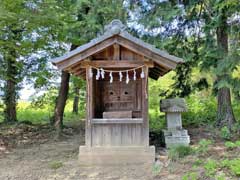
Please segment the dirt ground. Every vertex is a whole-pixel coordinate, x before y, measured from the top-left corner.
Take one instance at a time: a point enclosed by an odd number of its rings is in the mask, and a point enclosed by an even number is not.
[[[0,179],[3,180],[57,180],[55,179],[63,180],[61,179],[72,180],[88,180],[117,179],[149,179],[149,177],[144,174],[140,171],[134,167],[123,168],[115,167],[108,167],[104,168],[96,167],[80,167],[78,163],[77,157],[79,144],[83,144],[82,143],[78,135],[75,135],[70,138],[64,141],[56,142],[48,142],[24,148],[25,147],[18,148],[5,155],[0,158]]]
[[[11,128],[9,131],[8,128],[1,128],[0,141],[2,145],[0,147],[0,180],[106,180],[120,180],[154,179],[151,175],[151,168],[147,170],[145,167],[141,167],[141,165],[136,165],[124,167],[114,166],[98,167],[80,166],[78,163],[78,146],[84,144],[84,132],[81,128],[72,130],[71,128],[67,129],[68,136],[59,141],[55,141],[49,129],[44,126],[40,132],[36,128],[29,125],[22,125],[20,126]]]
[[[160,159],[158,162],[156,167],[144,167],[141,165],[113,166],[98,167],[82,166],[78,165],[78,146],[84,144],[84,134],[83,125],[75,125],[76,128],[66,128],[65,131],[66,136],[62,140],[54,141],[53,131],[47,126],[41,126],[43,127],[29,125],[23,124],[25,125],[20,124],[10,128],[5,126],[0,128],[0,180],[153,180],[157,179],[170,180],[175,180],[182,179],[182,177],[191,167],[192,162],[196,160],[190,156],[185,158],[180,162],[176,163],[170,162],[167,157],[166,150],[162,149],[158,150],[157,154]],[[198,139],[193,136],[193,139]]]

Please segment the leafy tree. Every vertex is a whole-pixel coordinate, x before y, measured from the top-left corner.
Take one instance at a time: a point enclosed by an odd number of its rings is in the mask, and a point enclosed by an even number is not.
[[[53,33],[61,21],[61,11],[55,7],[59,7],[59,2],[53,0],[45,1],[35,1],[13,0],[0,0],[0,52],[1,58],[0,77],[4,84],[3,90],[4,94],[3,101],[4,99],[5,108],[4,112],[6,122],[12,122],[16,121],[16,105],[18,97],[18,92],[21,87],[21,83],[26,76],[32,74],[31,68],[37,68],[34,66],[39,58],[31,56],[36,53],[41,58],[41,53],[47,50],[52,53],[56,53],[55,48],[57,50],[58,44],[54,43],[57,33]]]
[[[171,53],[182,57],[186,60],[184,65],[177,67],[176,72],[176,81],[174,85],[175,90],[169,96],[180,96],[182,97],[190,94],[195,89],[202,89],[203,87],[207,87],[206,79],[202,79],[198,82],[193,82],[191,76],[192,68],[197,66],[201,68],[201,71],[210,71],[216,78],[214,85],[217,92],[218,105],[217,112],[217,124],[221,126],[227,125],[230,129],[235,120],[231,103],[230,88],[237,89],[233,87],[237,80],[232,78],[232,73],[239,63],[239,49],[235,48],[237,43],[239,46],[239,27],[230,23],[233,19],[239,19],[239,13],[240,5],[237,0],[231,0],[227,1],[221,0],[202,0],[194,1],[190,0],[186,1],[171,1],[173,0],[163,1],[146,0],[144,1],[138,1],[138,3],[132,3],[133,11],[141,12],[137,22],[143,25],[147,32],[145,32],[156,45],[165,49]],[[229,39],[229,38],[238,36],[234,43],[235,45],[229,47],[228,43],[234,39]],[[230,31],[230,29],[234,29],[234,31]]]
[[[66,43],[72,44],[72,48],[83,44],[87,42],[96,37],[98,33],[103,31],[104,26],[111,21],[116,18],[123,20],[123,23],[126,19],[126,12],[124,8],[124,4],[122,0],[111,0],[113,1],[103,0],[98,1],[96,0],[84,0],[82,1],[76,1],[71,7],[72,19],[67,23],[66,30],[67,34],[66,35]],[[65,72],[62,72],[60,89],[58,97],[56,103],[54,116],[53,121],[57,130],[59,136],[61,133],[63,121],[63,114],[66,101],[68,93],[69,81],[69,73]]]
[[[80,113],[79,112],[79,106],[80,102],[79,104],[80,98],[80,91],[85,91],[85,83],[83,79],[75,76],[72,76],[71,78],[73,93],[73,107],[72,112],[76,114]]]

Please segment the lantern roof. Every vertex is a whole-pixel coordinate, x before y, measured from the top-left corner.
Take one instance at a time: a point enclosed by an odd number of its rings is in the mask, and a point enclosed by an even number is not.
[[[187,106],[186,102],[184,98],[176,98],[172,99],[164,99],[160,101],[160,111],[163,112],[186,112],[187,110]]]

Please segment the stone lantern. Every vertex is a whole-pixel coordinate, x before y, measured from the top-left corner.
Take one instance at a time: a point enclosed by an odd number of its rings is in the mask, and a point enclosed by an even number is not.
[[[181,113],[187,111],[187,106],[185,100],[182,98],[177,98],[175,99],[165,99],[160,101],[160,110],[161,112],[165,112],[165,116],[167,121],[167,130],[164,130],[165,141],[167,148],[180,145],[188,146],[190,142],[190,138],[188,134],[188,131],[182,128],[182,122]]]

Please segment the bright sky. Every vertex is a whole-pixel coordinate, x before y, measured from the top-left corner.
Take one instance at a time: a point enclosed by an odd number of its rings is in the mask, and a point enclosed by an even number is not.
[[[35,93],[35,91],[33,87],[31,86],[33,85],[25,84],[23,89],[21,90],[20,91],[20,100],[24,100],[25,101],[29,100],[29,97]]]

